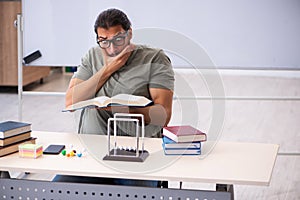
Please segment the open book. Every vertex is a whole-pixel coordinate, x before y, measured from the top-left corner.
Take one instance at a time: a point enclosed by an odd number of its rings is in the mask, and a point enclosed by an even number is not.
[[[62,111],[71,111],[81,109],[88,107],[98,107],[119,106],[141,107],[144,107],[149,105],[153,102],[145,97],[127,94],[119,94],[110,98],[106,96],[95,97],[95,98],[79,102],[76,103],[69,106]]]

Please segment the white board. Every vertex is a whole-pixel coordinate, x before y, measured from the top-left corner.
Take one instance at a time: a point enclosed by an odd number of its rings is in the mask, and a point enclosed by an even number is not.
[[[185,67],[192,66],[190,62],[182,53],[174,52],[174,49],[183,49],[186,55],[193,54],[197,56],[199,52],[184,46],[184,42],[176,41],[176,35],[181,35],[200,47],[217,67],[242,68],[300,68],[300,11],[300,0],[294,0],[229,0],[225,1],[209,0],[190,0],[186,1],[180,0],[165,0],[161,1],[155,0],[150,1],[132,0],[127,1],[121,0],[112,0],[108,1],[100,0],[22,0],[24,26],[23,31],[23,53],[24,57],[37,50],[41,51],[43,56],[29,65],[60,66],[77,66],[80,62],[81,58],[91,46],[96,45],[93,27],[96,17],[102,10],[113,7],[123,10],[131,20],[134,34],[147,28],[155,28],[173,34],[168,38],[155,38],[159,41],[168,40],[169,44],[173,45],[164,50],[171,57],[174,67]],[[134,35],[133,41],[150,45],[158,46],[140,35]],[[198,67],[206,67],[207,62],[191,63]]]

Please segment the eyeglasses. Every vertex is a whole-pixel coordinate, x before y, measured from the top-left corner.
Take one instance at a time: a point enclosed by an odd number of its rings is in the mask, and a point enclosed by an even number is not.
[[[109,48],[112,42],[113,44],[113,45],[117,46],[121,46],[125,44],[125,38],[127,37],[128,33],[128,31],[125,32],[120,34],[109,40],[99,40],[97,36],[97,42],[99,46],[103,49]]]

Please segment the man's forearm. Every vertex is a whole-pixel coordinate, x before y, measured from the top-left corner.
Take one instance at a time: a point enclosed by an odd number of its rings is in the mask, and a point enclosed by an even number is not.
[[[130,108],[129,111],[131,113],[137,113],[142,114],[144,115],[144,119],[146,124],[150,124],[162,126],[167,126],[168,122],[169,123],[171,116],[171,110],[169,110],[165,108],[161,105],[160,104],[156,104],[154,105],[142,108]]]
[[[80,101],[86,100],[94,97],[95,95],[107,80],[108,79],[110,75],[108,71],[104,68],[102,68],[102,69],[89,79],[88,80],[77,83],[73,83],[73,86],[69,87],[66,93],[66,106],[76,103]]]

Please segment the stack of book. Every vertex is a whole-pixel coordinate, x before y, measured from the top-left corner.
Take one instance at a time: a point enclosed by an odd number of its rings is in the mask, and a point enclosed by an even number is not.
[[[191,126],[187,125],[182,125],[184,126],[172,126],[164,127],[163,130],[163,139],[162,137],[163,143],[163,148],[165,155],[200,155],[201,153],[201,142],[205,142],[207,138],[206,134],[199,130]]]
[[[31,144],[35,144],[35,142],[36,138],[31,137],[31,124],[22,122],[14,121],[6,121],[0,123],[0,157],[3,156],[13,153],[18,151],[19,148],[18,148],[20,144],[27,144],[25,143]]]

